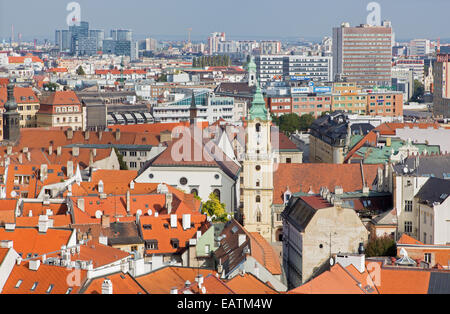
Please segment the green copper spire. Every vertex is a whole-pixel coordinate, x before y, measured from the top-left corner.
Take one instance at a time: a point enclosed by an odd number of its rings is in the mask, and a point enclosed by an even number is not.
[[[260,88],[259,81],[257,84],[256,91],[254,95],[250,110],[249,111],[249,120],[254,120],[258,118],[259,119],[263,121],[266,121],[270,120],[270,116],[268,114],[268,110],[267,110],[265,101]]]
[[[251,55],[250,61],[247,65],[246,68],[247,66],[247,71],[250,72],[256,72],[256,65],[254,61],[254,57],[252,56]]]

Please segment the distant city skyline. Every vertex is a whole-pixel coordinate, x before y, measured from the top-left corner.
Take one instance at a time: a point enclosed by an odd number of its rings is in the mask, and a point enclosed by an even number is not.
[[[213,31],[225,32],[230,39],[274,39],[278,40],[295,39],[317,40],[331,35],[333,27],[339,26],[343,22],[348,22],[352,25],[358,25],[366,22],[367,14],[366,7],[370,0],[319,0],[315,1],[285,0],[274,1],[266,0],[228,0],[220,3],[208,0],[171,0],[155,3],[154,1],[130,0],[126,2],[115,0],[78,0],[81,6],[81,19],[90,23],[90,29],[104,29],[107,36],[110,29],[119,28],[132,29],[136,39],[147,37],[154,37],[158,39],[177,40],[187,39],[187,29],[192,28],[191,38],[195,41],[204,40]],[[439,36],[444,42],[450,38],[449,25],[443,25],[447,20],[447,15],[450,10],[450,0],[395,0],[378,0],[381,7],[381,20],[391,20],[397,40],[407,40],[415,38],[427,38],[435,41]],[[0,40],[9,40],[13,23],[16,42],[18,33],[22,33],[22,40],[28,41],[34,38],[54,40],[54,30],[59,29],[67,29],[66,18],[69,13],[65,6],[71,1],[51,0],[33,1],[17,0],[13,2],[4,0],[0,0]],[[433,15],[427,17],[427,12]]]

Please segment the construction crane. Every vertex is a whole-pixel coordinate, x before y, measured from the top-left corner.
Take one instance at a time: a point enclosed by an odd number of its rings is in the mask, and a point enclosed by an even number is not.
[[[189,28],[187,29],[188,33],[188,44],[190,47],[191,43],[191,36],[192,28]]]

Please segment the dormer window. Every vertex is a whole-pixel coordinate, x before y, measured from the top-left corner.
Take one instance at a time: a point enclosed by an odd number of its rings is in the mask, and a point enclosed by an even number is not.
[[[179,240],[177,239],[171,239],[171,244],[173,248],[178,249],[179,247]]]

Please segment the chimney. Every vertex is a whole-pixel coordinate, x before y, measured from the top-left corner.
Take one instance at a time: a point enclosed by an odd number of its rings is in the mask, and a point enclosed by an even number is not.
[[[99,180],[98,185],[98,192],[101,193],[99,194],[104,193],[104,184],[102,180]]]
[[[335,189],[335,194],[338,195],[342,195],[343,193],[343,188],[340,186],[336,186]]]
[[[171,228],[177,228],[177,216],[176,214],[172,214],[171,216],[170,214],[170,222]]]
[[[115,135],[115,139],[116,141],[120,141],[120,129],[116,129]]]
[[[73,138],[73,134],[74,136],[73,130],[70,128],[69,128],[66,133],[66,136],[68,140],[72,140]]]
[[[110,219],[109,215],[102,215],[101,220],[101,224],[102,228],[109,228],[110,226]]]
[[[31,161],[31,152],[28,151],[26,154],[28,162],[29,161]]]
[[[370,190],[368,186],[364,185],[363,190],[363,194],[368,194]]]
[[[40,264],[40,260],[30,260],[29,263],[29,269],[35,271],[37,271],[39,268]]]
[[[7,146],[7,155],[11,155],[12,153],[12,146]]]
[[[79,148],[78,146],[74,146],[72,149],[72,154],[74,157],[78,157],[79,155]]]
[[[130,183],[130,190],[134,190],[135,183],[133,179]]]
[[[111,280],[110,281],[107,277],[103,282],[102,287],[102,294],[113,294],[113,288]]]
[[[1,240],[0,243],[0,248],[12,248],[13,246],[13,241],[11,240]]]
[[[48,170],[48,166],[46,164],[42,164],[40,168],[40,178],[41,182],[44,182],[47,178]]]
[[[102,131],[99,131],[98,134],[99,141],[100,140],[102,139]]]
[[[84,134],[84,138],[85,140],[89,140],[90,136],[90,132],[89,131],[85,131]]]
[[[191,215],[189,214],[183,214],[182,217],[182,225],[184,230],[187,230],[191,228]]]
[[[84,198],[78,198],[77,201],[77,206],[81,211],[85,212],[85,203]]]
[[[53,146],[51,145],[49,145],[49,149],[48,154],[51,156],[53,152]]]
[[[93,156],[96,157],[97,155],[97,149],[95,148],[93,149],[92,150]]]
[[[92,166],[93,166],[94,162],[94,155],[93,150],[90,150],[89,159],[89,165]]]
[[[166,194],[166,198],[165,207],[167,208],[168,214],[170,214],[172,210],[172,203],[173,195],[171,193],[167,193],[169,194]]]
[[[19,164],[23,164],[23,155],[21,154],[19,154],[18,158]]]
[[[38,225],[38,229],[39,233],[46,233],[50,225],[49,220],[47,215],[41,215],[39,216]]]
[[[238,247],[239,247],[245,243],[246,239],[246,234],[239,234],[238,237]]]
[[[60,146],[58,146],[57,149],[57,156],[61,156],[62,151],[62,147]]]
[[[201,289],[204,281],[203,277],[204,276],[200,274],[195,277],[195,281],[197,282],[200,289]]]
[[[131,206],[130,202],[131,204],[130,199],[131,195],[129,190],[127,190],[126,197],[126,207],[127,213],[130,213],[130,204]]]
[[[25,153],[29,152],[28,151],[28,147],[23,147],[23,148],[22,152]]]
[[[73,176],[74,175],[73,170],[73,161],[69,160],[67,163],[67,175],[69,178]]]
[[[178,294],[178,289],[176,288],[171,288],[170,293],[171,294]]]

